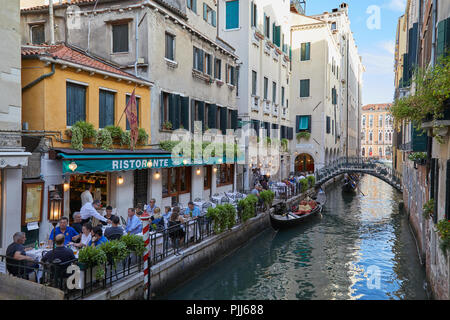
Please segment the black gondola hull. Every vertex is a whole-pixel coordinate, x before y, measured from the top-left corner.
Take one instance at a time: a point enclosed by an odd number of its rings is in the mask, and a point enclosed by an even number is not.
[[[322,211],[322,207],[319,203],[316,208],[315,208],[308,214],[303,215],[299,216],[295,216],[294,214],[290,213],[283,217],[284,216],[276,215],[271,213],[270,218],[271,224],[274,229],[282,229],[294,227],[310,219],[315,216]]]

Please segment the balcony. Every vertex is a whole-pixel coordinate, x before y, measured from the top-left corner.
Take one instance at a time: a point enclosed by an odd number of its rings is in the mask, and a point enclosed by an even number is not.
[[[272,115],[274,116],[278,116],[279,114],[279,109],[278,104],[273,104],[273,110]]]
[[[271,102],[268,100],[264,100],[263,105],[263,110],[265,114],[270,114],[271,112]]]
[[[257,96],[252,96],[251,99],[251,110],[254,111],[259,111],[259,102],[260,98]]]
[[[282,114],[281,115],[282,119],[286,119],[287,117],[287,108],[282,108]]]

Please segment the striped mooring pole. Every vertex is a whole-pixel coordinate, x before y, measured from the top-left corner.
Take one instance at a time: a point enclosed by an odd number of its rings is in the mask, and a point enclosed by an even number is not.
[[[143,223],[143,237],[145,245],[144,258],[143,256],[144,266],[144,295],[148,301],[149,299],[150,301],[150,266],[149,262],[150,248],[150,236],[149,238],[150,232],[150,216],[141,216],[140,218]]]

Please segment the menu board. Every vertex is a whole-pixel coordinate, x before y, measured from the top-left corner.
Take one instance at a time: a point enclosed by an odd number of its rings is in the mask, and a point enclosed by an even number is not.
[[[22,220],[22,225],[34,222],[41,222],[42,212],[43,198],[44,182],[23,182],[23,189]]]

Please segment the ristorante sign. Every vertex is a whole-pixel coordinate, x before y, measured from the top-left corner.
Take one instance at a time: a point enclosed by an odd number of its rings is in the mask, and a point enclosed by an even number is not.
[[[145,169],[155,169],[177,167],[195,165],[206,165],[219,164],[223,163],[223,158],[211,157],[208,161],[204,161],[201,163],[192,163],[189,161],[182,161],[182,159],[163,158],[133,159],[122,159],[118,158],[114,159],[63,159],[63,174],[69,173],[82,173],[105,172],[123,171]]]

